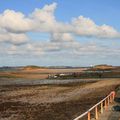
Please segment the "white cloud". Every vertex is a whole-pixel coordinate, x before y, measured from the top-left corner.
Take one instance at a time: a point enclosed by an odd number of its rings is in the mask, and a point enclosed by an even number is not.
[[[41,9],[36,8],[32,14],[31,13],[31,17],[35,20],[38,20],[38,22],[52,24],[50,23],[54,23],[56,20],[55,19],[54,12],[57,6],[57,5],[58,4],[54,3],[50,5],[46,5]]]
[[[7,30],[7,31],[12,32],[19,32],[17,33],[22,32],[23,32],[27,31],[32,30],[32,25],[31,27],[32,22],[29,18],[25,17],[25,15],[24,14],[20,12],[15,12],[14,10],[10,10],[8,9],[4,11],[0,16],[0,27]]]
[[[51,36],[51,41],[54,42],[73,42],[74,40],[73,36],[71,35],[73,34],[67,33],[52,33]]]
[[[28,56],[33,56],[31,57],[36,56],[40,56],[44,54],[44,52],[42,48],[34,46],[33,44],[23,44],[25,45],[21,46],[12,45],[5,49],[4,54],[11,55],[25,56],[30,57]]]
[[[25,35],[27,34],[18,34],[6,32],[2,32],[1,34],[0,32],[0,42],[11,43],[12,44],[19,45],[23,44],[27,42],[29,38]]]
[[[57,6],[57,5],[56,3],[52,3],[54,4],[46,5],[41,9],[36,8],[31,14],[30,17],[31,20],[32,18],[34,25],[33,23],[34,29],[34,31],[45,32],[63,32],[70,31],[71,27],[72,28],[69,24],[57,21],[55,16],[54,13]]]
[[[88,37],[90,36],[100,38],[120,38],[120,33],[112,27],[104,24],[104,25],[99,26],[95,24],[96,23],[89,18],[86,18],[82,16],[77,17],[79,18],[75,18],[72,20],[73,30],[75,33],[81,36],[88,36]]]

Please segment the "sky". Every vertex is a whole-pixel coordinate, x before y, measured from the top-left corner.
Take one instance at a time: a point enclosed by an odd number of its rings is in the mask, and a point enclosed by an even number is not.
[[[118,0],[112,1],[114,0],[18,0],[20,1],[14,0],[1,0],[0,3],[0,66],[19,66],[28,65],[51,66],[88,66],[92,65],[101,64],[120,65],[120,14],[119,16],[120,10],[120,1]]]

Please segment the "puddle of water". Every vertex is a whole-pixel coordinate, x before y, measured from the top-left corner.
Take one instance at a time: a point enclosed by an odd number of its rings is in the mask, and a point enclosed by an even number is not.
[[[88,82],[88,80],[74,79],[67,80],[69,79],[65,80],[24,80],[20,79],[14,80],[7,80],[3,79],[5,80],[0,80],[0,85],[38,85],[53,84],[65,84],[69,83],[84,82]],[[95,80],[90,80],[90,82],[93,82],[97,80]]]
[[[114,111],[119,111],[120,113],[120,106],[118,105],[114,106],[113,107]]]
[[[118,97],[116,97],[115,100],[115,102],[120,103],[120,98]]]

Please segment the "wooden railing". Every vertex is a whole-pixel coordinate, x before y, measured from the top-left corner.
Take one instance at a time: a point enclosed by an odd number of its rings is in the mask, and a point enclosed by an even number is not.
[[[107,110],[109,105],[114,101],[115,95],[115,91],[112,91],[109,95],[102,100],[92,107],[87,111],[76,118],[73,120],[82,120],[80,119],[86,116],[87,116],[87,120],[91,120],[91,111],[94,110],[95,110],[95,114],[94,118],[97,120],[98,120],[99,116],[98,113],[99,115],[98,107],[100,107],[100,111],[101,115],[104,111],[105,110]]]

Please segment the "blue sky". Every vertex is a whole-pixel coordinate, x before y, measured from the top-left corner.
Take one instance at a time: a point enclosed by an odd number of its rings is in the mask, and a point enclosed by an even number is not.
[[[58,66],[56,65],[75,66],[86,66],[94,64],[105,64],[120,65],[119,60],[120,62],[119,52],[120,54],[120,15],[119,17],[120,9],[120,1],[118,0],[112,1],[114,0],[52,0],[22,0],[18,1],[14,0],[0,0],[0,19],[1,17],[0,26],[0,66],[8,66],[33,65],[48,66],[52,65]],[[8,35],[7,37],[3,35],[3,33]]]

